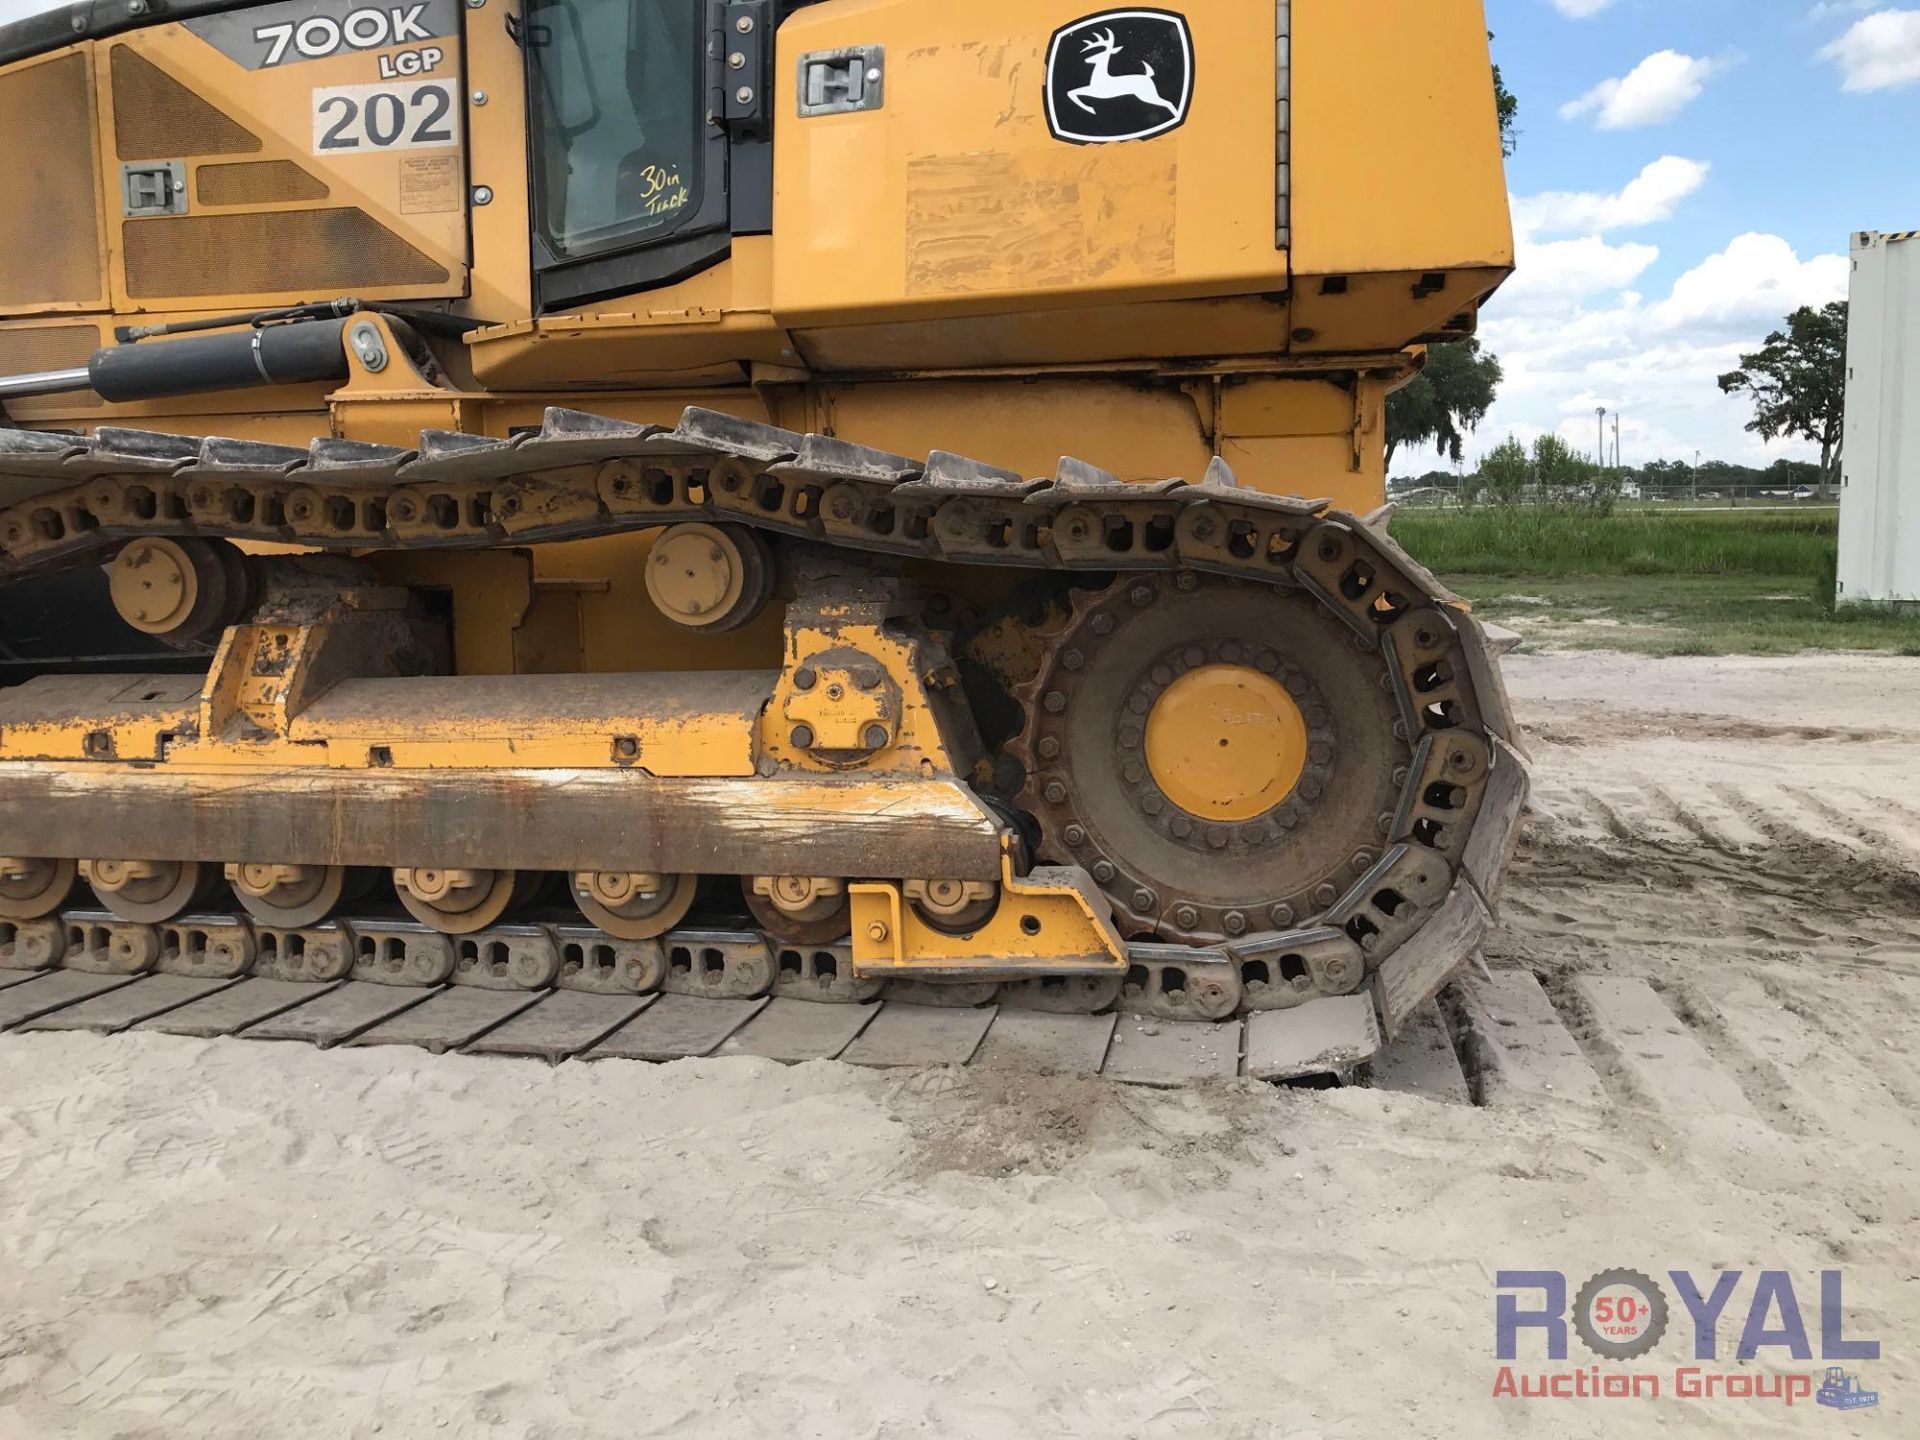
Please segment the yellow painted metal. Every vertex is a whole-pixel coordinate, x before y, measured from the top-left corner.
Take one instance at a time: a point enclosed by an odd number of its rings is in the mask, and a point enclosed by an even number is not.
[[[922,920],[905,898],[903,885],[861,882],[850,885],[854,970],[860,977],[1015,979],[1035,976],[1125,972],[1126,946],[1114,927],[1107,904],[1080,872],[1041,868],[1024,877],[1016,873],[1010,837],[1002,836],[1001,905],[977,930],[963,935],[948,934]]]
[[[662,611],[685,627],[707,629],[726,617],[739,602],[748,579],[738,543],[718,527],[704,524],[684,524],[671,527],[655,544],[649,556],[646,574],[649,594]]]
[[[782,76],[794,75],[802,54],[873,43],[887,47],[886,102],[879,110],[811,118],[781,115],[776,146],[774,314],[809,348],[812,333],[854,325],[1283,291],[1288,259],[1275,242],[1277,7],[1241,1],[1187,6],[1200,78],[1187,124],[1151,141],[1124,145],[1073,145],[1052,138],[1044,114],[1046,56],[1053,31],[1086,15],[1078,0],[976,0],[964,7],[927,5],[915,0],[866,0],[803,10],[782,27],[778,63]],[[1148,318],[1129,353],[1182,353],[1163,339],[1198,322],[1197,311]],[[928,330],[917,363],[942,363],[964,352]],[[854,340],[841,335],[836,353],[846,357]]]
[[[1387,0],[1360,7],[1343,0],[1292,0],[1291,191],[1294,349],[1393,350],[1437,331],[1489,293],[1513,267],[1514,251],[1483,7],[1475,3]]]
[[[1284,686],[1271,676],[1249,667],[1215,663],[1180,675],[1157,700],[1147,720],[1145,744],[1148,767],[1157,785],[1173,803],[1195,817],[1222,822],[1246,821],[1266,813],[1288,798],[1309,761],[1306,720]]]
[[[369,146],[315,155],[316,90],[372,84],[382,62],[407,46],[341,53],[300,63],[297,76],[283,68],[244,69],[180,24],[159,24],[89,44],[100,102],[102,207],[112,239],[112,296],[116,313],[135,313],[154,308],[252,309],[344,294],[396,299],[459,296],[466,292],[468,264],[466,170],[459,47],[431,78],[451,87],[460,144],[399,152]],[[182,217],[122,218],[117,93],[151,67],[252,139],[230,141],[224,153],[168,156],[185,161],[189,211]],[[325,189],[323,198],[208,206],[200,203],[202,171],[235,162],[292,164]],[[174,264],[174,252],[203,246],[221,262],[201,269]],[[327,244],[350,232],[373,242],[359,254],[326,253]],[[139,257],[156,251],[154,280],[141,278]],[[170,277],[222,285],[219,289],[159,283]],[[261,276],[257,286],[233,283],[234,274]]]
[[[754,236],[736,238],[729,260],[669,286],[564,314],[502,323],[477,331],[471,338],[471,359],[479,382],[493,388],[557,388],[603,385],[615,375],[623,388],[653,389],[686,384],[740,384],[747,363],[798,365],[799,355],[770,312],[774,238]]]
[[[165,635],[183,624],[198,602],[200,590],[197,569],[179,543],[163,538],[141,538],[124,547],[110,569],[110,592],[117,613],[132,627],[149,635]]]

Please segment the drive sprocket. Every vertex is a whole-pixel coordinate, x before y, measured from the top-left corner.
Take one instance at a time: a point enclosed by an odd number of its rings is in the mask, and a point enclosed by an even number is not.
[[[1027,771],[1018,805],[1040,825],[1040,859],[1085,867],[1111,899],[1124,933],[1199,945],[1300,926],[1329,909],[1381,857],[1411,758],[1384,663],[1315,597],[1304,590],[1252,585],[1189,573],[1124,577],[1104,590],[1079,592],[1068,624],[1050,639],[1042,669],[1024,694],[1027,726],[1010,750]]]

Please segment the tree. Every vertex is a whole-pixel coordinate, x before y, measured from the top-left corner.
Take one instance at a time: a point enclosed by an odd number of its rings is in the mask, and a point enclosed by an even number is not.
[[[1476,487],[1476,498],[1484,498],[1498,505],[1513,507],[1521,502],[1532,479],[1532,466],[1525,449],[1518,439],[1510,437],[1482,460]]]
[[[1783,437],[1802,438],[1820,446],[1819,474],[1822,493],[1830,496],[1837,484],[1841,457],[1846,374],[1847,302],[1835,301],[1818,310],[1804,306],[1788,317],[1785,330],[1771,333],[1760,351],[1741,357],[1740,368],[1719,377],[1719,387],[1728,395],[1747,393],[1755,406],[1755,418],[1745,428],[1769,441]]]
[[[1505,85],[1500,67],[1496,64],[1493,68],[1493,80],[1497,111],[1504,156],[1511,157],[1515,152],[1518,137],[1517,122],[1519,104],[1518,99]],[[1487,37],[1491,43],[1496,36],[1490,31]]]
[[[1435,443],[1445,456],[1457,464],[1464,458],[1464,431],[1473,431],[1489,412],[1504,374],[1497,356],[1483,352],[1478,339],[1471,339],[1431,347],[1425,370],[1387,399],[1387,465],[1401,446]]]

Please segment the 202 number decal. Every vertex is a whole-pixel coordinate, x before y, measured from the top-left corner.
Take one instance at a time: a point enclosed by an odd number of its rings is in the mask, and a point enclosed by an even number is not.
[[[324,155],[369,150],[384,152],[456,146],[459,142],[456,81],[449,80],[323,88],[313,91],[314,153]]]

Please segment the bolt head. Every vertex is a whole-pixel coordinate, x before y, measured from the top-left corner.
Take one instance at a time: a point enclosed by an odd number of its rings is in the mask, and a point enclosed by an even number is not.
[[[1038,744],[1037,751],[1041,757],[1049,760],[1057,758],[1060,754],[1062,749],[1061,743],[1056,737],[1048,736],[1041,739]]]
[[[1141,886],[1135,890],[1132,897],[1134,909],[1144,913],[1153,910],[1157,905],[1157,895],[1151,890]]]
[[[880,921],[873,921],[867,927],[866,933],[869,940],[875,943],[881,943],[886,941],[891,933],[887,923]]]
[[[791,733],[791,742],[797,749],[808,749],[813,746],[815,739],[814,733],[809,726],[801,725],[795,727]]]
[[[1270,906],[1268,913],[1268,918],[1275,927],[1282,929],[1290,928],[1295,922],[1296,915],[1292,906],[1283,903]]]
[[[1142,584],[1132,587],[1129,592],[1129,599],[1136,608],[1146,608],[1154,602],[1154,592],[1150,586]]]
[[[477,107],[483,107],[488,103],[489,97],[487,92],[483,90],[474,90],[471,96],[471,103]]]
[[[1191,572],[1178,574],[1175,581],[1176,587],[1180,590],[1190,592],[1198,588],[1199,577]]]
[[[1087,836],[1083,827],[1076,825],[1066,827],[1064,834],[1065,842],[1069,847],[1078,848],[1086,843]]]
[[[752,88],[743,86],[737,90],[735,96],[737,103],[744,105],[751,104],[755,93]]]
[[[486,206],[492,202],[494,195],[490,186],[480,185],[473,188],[472,195],[472,203],[476,206]]]
[[[1103,636],[1110,635],[1115,627],[1115,622],[1112,616],[1103,613],[1095,615],[1090,622],[1090,627],[1095,634]]]
[[[1053,691],[1046,694],[1043,701],[1043,706],[1048,713],[1059,714],[1065,710],[1067,703],[1067,697],[1063,692]]]
[[[1248,918],[1242,911],[1230,911],[1223,918],[1223,927],[1230,936],[1239,936],[1244,934],[1248,928]]]
[[[1195,538],[1204,541],[1210,539],[1215,532],[1215,525],[1211,518],[1202,516],[1196,518],[1191,527],[1191,531]]]
[[[796,688],[802,691],[808,691],[814,688],[817,682],[817,673],[813,668],[803,666],[794,673],[794,683]]]
[[[1332,905],[1338,898],[1338,893],[1331,884],[1322,884],[1313,891],[1314,903],[1324,909]]]
[[[1117,871],[1114,865],[1106,861],[1100,861],[1095,864],[1092,872],[1096,881],[1103,885],[1110,884],[1116,877]]]
[[[1200,919],[1200,915],[1196,907],[1189,905],[1181,905],[1175,912],[1175,921],[1184,928],[1191,928],[1198,925]]]
[[[742,34],[751,33],[755,27],[753,17],[746,15],[741,15],[736,21],[736,30]]]
[[[1068,789],[1062,782],[1053,781],[1046,786],[1044,792],[1045,797],[1050,804],[1059,805],[1066,803],[1068,796]]]
[[[885,726],[875,723],[866,727],[863,738],[866,748],[876,751],[886,748],[889,741],[889,734]]]

